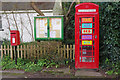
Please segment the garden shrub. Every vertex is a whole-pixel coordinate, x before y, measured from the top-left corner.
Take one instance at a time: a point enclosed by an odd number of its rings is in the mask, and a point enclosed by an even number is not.
[[[17,65],[15,64],[15,60],[11,60],[11,58],[7,56],[5,57],[4,57],[1,64],[2,68],[2,70],[11,69],[25,70],[27,72],[32,72],[41,71],[45,66],[47,68],[55,66],[57,68],[61,65],[61,61],[59,58],[59,61],[56,61],[57,58],[48,58],[51,56],[47,57],[43,57],[40,59],[38,59],[36,63],[28,59],[24,59],[18,58],[17,61]],[[63,63],[65,66],[64,62],[65,63],[62,59]]]

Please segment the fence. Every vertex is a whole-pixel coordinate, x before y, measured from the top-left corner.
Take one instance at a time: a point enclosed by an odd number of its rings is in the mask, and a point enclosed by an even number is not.
[[[17,46],[17,54],[18,58],[22,58],[31,59],[29,58],[34,57],[38,59],[43,55],[47,54],[51,51],[49,49],[44,46],[34,45],[19,45],[21,46]],[[55,51],[57,53],[62,57],[69,59],[74,59],[75,57],[75,45],[58,45]],[[0,52],[1,50],[1,54],[0,55],[1,55],[1,59],[3,59],[3,57],[8,56],[10,56],[12,60],[13,58],[14,60],[15,52],[16,54],[15,50],[15,46],[7,45],[1,45]]]

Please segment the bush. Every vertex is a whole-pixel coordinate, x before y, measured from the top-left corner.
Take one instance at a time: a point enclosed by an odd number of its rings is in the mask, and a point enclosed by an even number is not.
[[[64,65],[69,63],[65,63],[66,61],[65,62],[63,58],[63,60],[57,57],[57,56],[53,58],[51,57],[53,56],[48,56],[44,57],[46,56],[42,57],[42,59],[37,60],[37,62],[36,63],[32,61],[31,60],[18,58],[17,61],[17,65],[15,64],[15,60],[12,60],[8,57],[3,58],[1,65],[2,65],[2,70],[8,69],[12,69],[25,70],[27,72],[32,72],[41,71],[43,68],[44,67],[48,68],[51,67],[55,66],[56,68],[60,67],[58,66],[62,64],[63,65],[64,63]],[[35,59],[34,61],[36,61]]]
[[[120,44],[120,35],[119,30],[120,32],[119,21],[120,21],[119,17],[120,13],[119,14],[120,8],[120,7],[118,7],[120,4],[120,2],[114,2],[110,3],[98,3],[100,8],[99,7],[100,21],[100,61],[103,68],[107,71],[107,70],[110,72],[107,72],[111,74],[117,71],[117,73],[119,68],[120,70],[118,63],[120,63],[119,61],[120,59],[120,48],[119,50]]]

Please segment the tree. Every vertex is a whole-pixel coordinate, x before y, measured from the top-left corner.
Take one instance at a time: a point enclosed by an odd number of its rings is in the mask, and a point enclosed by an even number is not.
[[[72,1],[74,2],[69,3],[64,3],[66,2],[62,3],[63,12],[62,10],[64,17],[64,39],[66,40],[68,37],[67,33],[68,35],[67,30],[67,29],[69,25],[69,21],[73,18],[73,14],[72,17],[70,14],[72,13],[70,12],[74,10],[75,3],[78,4],[79,4],[79,0],[77,0],[77,2],[75,2],[76,0]],[[34,2],[31,2],[31,5],[32,7],[39,15],[44,16],[46,16],[40,11],[42,10],[39,10],[37,6],[36,6]],[[67,7],[64,6],[67,4]],[[69,4],[69,8],[68,6]]]

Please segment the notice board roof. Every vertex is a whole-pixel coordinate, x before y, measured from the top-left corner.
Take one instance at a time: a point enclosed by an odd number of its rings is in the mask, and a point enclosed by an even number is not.
[[[33,10],[32,6],[31,8],[31,3],[29,2],[2,2],[2,10],[9,11],[14,10],[12,11],[17,10]],[[54,5],[55,2],[35,2],[36,6],[41,10],[48,10],[53,9]]]

